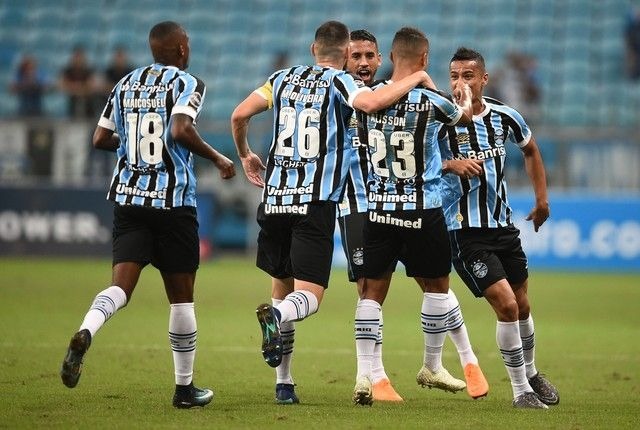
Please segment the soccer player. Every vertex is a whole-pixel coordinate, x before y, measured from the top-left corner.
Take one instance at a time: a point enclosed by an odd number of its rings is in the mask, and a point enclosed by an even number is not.
[[[276,401],[280,403],[298,403],[289,369],[295,321],[303,320],[317,311],[327,287],[330,273],[337,202],[342,199],[352,148],[343,142],[354,108],[369,112],[373,112],[389,105],[417,85],[430,79],[423,69],[379,90],[373,91],[343,70],[348,55],[349,31],[345,25],[336,21],[327,21],[317,29],[311,49],[316,65],[301,65],[277,71],[271,75],[265,84],[253,92],[234,109],[231,122],[233,136],[246,176],[252,184],[263,188],[262,201],[258,208],[257,219],[260,226],[258,241],[257,266],[272,276],[272,304],[259,305],[256,311],[263,335],[262,344],[263,356],[268,365],[277,368]],[[249,122],[253,115],[274,108],[274,128],[266,166],[250,148],[247,139]]]
[[[513,225],[507,195],[507,187],[504,175],[505,145],[508,140],[517,144],[523,152],[526,171],[532,184],[535,196],[535,205],[526,219],[532,221],[536,232],[549,216],[545,171],[539,149],[526,122],[516,110],[497,101],[483,96],[483,90],[489,79],[482,54],[464,47],[457,49],[450,62],[450,85],[454,89],[466,84],[472,89],[473,123],[465,126],[446,126],[439,131],[438,138],[443,157],[444,171],[456,173],[443,176],[443,203],[452,247],[454,267],[461,278],[476,297],[484,297],[492,307],[497,316],[496,340],[513,388],[513,405],[517,408],[546,408],[559,402],[557,389],[537,371],[534,359],[534,326],[528,298],[528,271],[527,258],[521,247],[518,229]],[[460,171],[460,164],[471,160],[483,160],[481,173]]]
[[[367,147],[360,144],[356,121],[352,121],[348,130],[347,143],[351,143],[354,148],[354,153],[351,160],[344,201],[339,206],[338,223],[341,231],[342,243],[348,265],[349,282],[356,282],[359,298],[362,299],[364,278],[362,272],[364,259],[363,250],[363,229],[366,222],[368,205],[366,187],[368,171],[367,162]],[[345,69],[360,78],[368,87],[373,84],[376,73],[382,62],[382,59],[375,36],[366,30],[351,31],[350,52]],[[488,393],[488,385],[478,365],[478,361],[471,346],[465,324],[460,314],[459,326],[447,332],[456,346],[464,371],[468,394],[475,399]],[[371,378],[373,386],[373,400],[378,401],[402,401],[402,397],[394,389],[385,370],[382,358],[383,328],[383,318],[381,310],[379,327],[373,355]],[[453,291],[449,290],[450,311],[460,307]],[[356,339],[370,337],[373,333],[356,331]]]
[[[349,281],[356,283],[358,294],[362,297],[362,290],[363,278],[361,270],[364,259],[362,230],[366,221],[368,204],[366,195],[367,165],[367,148],[360,143],[357,131],[357,121],[355,113],[347,131],[347,145],[351,144],[354,151],[350,162],[344,199],[338,207],[338,222],[340,229],[343,249],[347,260],[348,274]],[[369,87],[373,84],[376,72],[382,63],[382,56],[378,48],[377,39],[368,31],[363,29],[350,32],[350,50],[345,69],[350,73],[359,78]],[[381,317],[381,321],[377,336],[372,361],[373,398],[377,401],[403,401],[402,397],[397,393],[385,371],[382,356],[382,348],[383,330]]]
[[[200,389],[193,385],[193,365],[195,356],[197,331],[194,307],[194,281],[199,262],[198,223],[196,217],[196,182],[193,163],[193,153],[211,161],[219,170],[222,178],[227,179],[235,175],[233,162],[213,149],[201,138],[194,125],[203,105],[205,83],[186,72],[190,54],[189,39],[184,29],[176,22],[167,21],[156,24],[149,32],[149,41],[154,63],[134,70],[121,79],[114,88],[101,115],[93,136],[94,148],[116,151],[118,160],[107,196],[114,204],[112,283],[110,287],[98,293],[77,332],[71,339],[61,370],[62,381],[67,387],[74,388],[79,380],[83,359],[96,333],[113,314],[129,302],[143,268],[150,263],[160,271],[170,305],[169,322],[169,339],[173,353],[175,378],[174,407],[181,408],[203,406],[211,402],[214,393],[209,389]]]
[[[436,134],[440,123],[454,124],[471,121],[470,89],[462,84],[454,90],[459,97],[460,106],[431,88],[416,88],[385,110],[366,115],[359,114],[360,142],[368,148],[369,161],[368,200],[368,215],[364,227],[364,255],[362,293],[356,309],[355,323],[357,358],[357,374],[353,397],[355,403],[365,405],[372,403],[373,358],[380,322],[381,308],[388,291],[395,263],[402,260],[407,274],[415,279],[423,291],[421,319],[425,340],[424,363],[417,376],[418,383],[424,386],[435,387],[454,392],[463,390],[466,384],[450,375],[441,362],[442,349],[447,331],[459,328],[463,321],[459,306],[450,309],[448,291],[451,256],[440,196],[441,156],[437,145]],[[419,70],[424,70],[428,63],[429,42],[424,33],[414,28],[404,27],[395,34],[392,44],[391,55],[393,70],[391,81],[396,81]],[[382,88],[389,84],[383,81],[374,88]]]

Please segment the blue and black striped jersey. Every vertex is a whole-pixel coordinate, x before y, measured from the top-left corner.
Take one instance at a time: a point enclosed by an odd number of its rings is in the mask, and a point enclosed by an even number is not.
[[[504,176],[504,166],[506,155],[505,141],[509,140],[521,148],[527,145],[531,137],[530,129],[520,114],[515,110],[494,99],[484,97],[485,109],[482,113],[473,117],[473,124],[468,126],[456,126],[442,127],[437,136],[443,159],[484,159],[481,176],[465,179],[453,174],[443,175],[443,205],[449,231],[470,227],[480,227],[491,228],[507,226],[511,223],[511,210],[507,197],[507,186]]]
[[[355,213],[362,213],[367,212],[368,205],[366,189],[366,182],[368,175],[368,160],[367,148],[365,144],[361,144],[359,137],[357,125],[357,117],[355,111],[349,123],[345,145],[351,145],[353,148],[353,153],[349,162],[349,171],[347,179],[344,197],[338,208],[339,208],[338,216],[343,217]]]
[[[188,115],[195,121],[202,107],[206,91],[204,82],[177,67],[157,63],[134,70],[121,79],[112,91],[97,125],[116,132],[121,140],[117,152],[117,161],[107,198],[121,204],[130,204],[158,208],[168,208],[180,206],[196,206],[195,190],[196,180],[193,168],[193,154],[178,142],[174,141],[171,135],[171,115],[179,113]]]
[[[256,90],[274,109],[274,128],[266,168],[265,186],[262,200],[265,204],[279,206],[298,205],[316,201],[329,201],[339,202],[342,198],[352,152],[352,145],[345,145],[345,137],[353,111],[351,106],[356,95],[362,91],[369,91],[363,82],[341,70],[318,66],[296,66],[273,73],[264,85]]]
[[[442,166],[442,161],[436,137],[440,124],[455,124],[462,115],[462,111],[449,98],[434,90],[419,87],[412,90],[393,105],[374,114],[359,113],[362,130],[361,140],[366,143],[369,153],[370,168],[367,184],[369,209],[391,211],[425,209],[441,207],[440,181]]]

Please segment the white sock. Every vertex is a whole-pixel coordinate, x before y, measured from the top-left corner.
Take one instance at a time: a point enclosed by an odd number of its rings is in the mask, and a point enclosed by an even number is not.
[[[442,351],[447,332],[445,321],[446,314],[448,313],[448,295],[441,293],[424,293],[423,298],[421,316],[422,328],[425,340],[424,365],[433,372],[438,372],[442,367]]]
[[[522,347],[519,331],[518,322],[505,322],[497,321],[496,336],[496,340],[511,382],[514,398],[524,393],[533,391],[527,380]]]
[[[111,286],[97,294],[79,329],[79,330],[88,329],[92,337],[116,311],[125,306],[127,302],[126,294],[119,286]]]
[[[276,384],[284,383],[285,384],[294,384],[291,373],[291,362],[293,357],[293,353],[295,332],[295,324],[292,320],[284,323],[280,323],[280,331],[283,344],[283,350],[282,361],[280,365],[276,367]],[[272,305],[276,308],[283,300],[272,298]]]
[[[381,310],[381,306],[378,302],[368,299],[360,299],[357,303],[354,322],[355,328],[355,338],[357,357],[357,377],[367,376],[371,378],[372,365],[375,346],[377,341]]]
[[[538,372],[535,365],[535,347],[534,324],[531,314],[526,320],[519,320],[520,338],[521,336],[527,379],[535,376]]]
[[[281,314],[280,323],[291,321],[297,321],[302,320],[318,311],[318,300],[314,294],[305,290],[299,290],[289,294],[288,294],[282,302],[276,307]]]
[[[379,327],[376,341],[373,354],[372,362],[371,379],[374,384],[384,379],[389,379],[385,371],[382,356],[383,330],[383,315],[382,310],[380,312]]]
[[[453,290],[449,289],[448,297],[449,311],[446,322],[448,330],[447,333],[454,344],[458,352],[460,361],[463,368],[469,363],[478,364],[478,359],[474,353],[471,345],[458,300]]]
[[[175,378],[176,385],[188,385],[192,382],[193,372],[193,367],[196,349],[197,327],[194,307],[194,303],[179,303],[170,305],[169,330],[169,338],[173,355]]]

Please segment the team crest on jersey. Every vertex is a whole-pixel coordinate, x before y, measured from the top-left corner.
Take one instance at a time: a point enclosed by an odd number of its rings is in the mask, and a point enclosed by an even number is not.
[[[503,144],[505,139],[503,130],[500,128],[495,131],[494,138],[495,142],[497,145],[501,145]]]
[[[484,263],[480,261],[475,261],[472,267],[473,275],[478,278],[483,278],[487,275],[488,271],[488,268],[485,263]]]
[[[469,135],[466,133],[461,133],[456,136],[456,140],[458,145],[460,145],[469,144],[470,140]]]
[[[460,213],[457,213],[455,217],[456,221],[458,222],[462,222],[464,220],[464,216]]]
[[[358,248],[353,252],[352,259],[353,263],[358,266],[359,266],[363,265],[364,261],[364,257],[363,250],[362,248]]]
[[[348,127],[351,128],[357,128],[357,118],[354,117],[356,116],[351,116]]]
[[[193,109],[198,110],[202,102],[202,96],[200,93],[196,92],[189,97],[189,104]]]

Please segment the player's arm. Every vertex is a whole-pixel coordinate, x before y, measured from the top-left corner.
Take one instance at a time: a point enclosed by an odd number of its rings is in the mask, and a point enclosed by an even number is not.
[[[94,148],[108,151],[115,152],[119,146],[120,142],[118,136],[111,130],[98,125],[95,130],[93,135],[92,142]]]
[[[430,86],[434,85],[428,74],[424,71],[417,71],[399,81],[383,85],[373,91],[361,91],[356,94],[351,104],[354,108],[368,113],[372,113],[391,105],[418,85],[422,84],[426,86]]]
[[[231,118],[231,126],[233,139],[245,173],[249,181],[253,184],[259,187],[264,187],[264,182],[263,173],[266,168],[259,156],[251,151],[248,141],[248,131],[250,119],[255,115],[265,111],[270,108],[268,99],[260,92],[263,88],[252,93],[234,109]]]
[[[535,197],[535,206],[525,220],[532,220],[536,233],[549,216],[550,211],[547,193],[547,187],[545,170],[539,148],[534,138],[530,137],[528,144],[523,147],[524,161],[526,171],[533,186]]]
[[[182,113],[176,113],[172,115],[171,135],[175,141],[186,148],[193,153],[211,161],[220,171],[220,176],[224,179],[228,179],[236,175],[233,161],[217,151],[204,141],[197,131],[190,116]]]
[[[442,174],[452,173],[458,176],[466,178],[470,178],[474,176],[479,176],[482,172],[482,165],[484,160],[470,159],[453,159],[449,160],[442,160]]]

